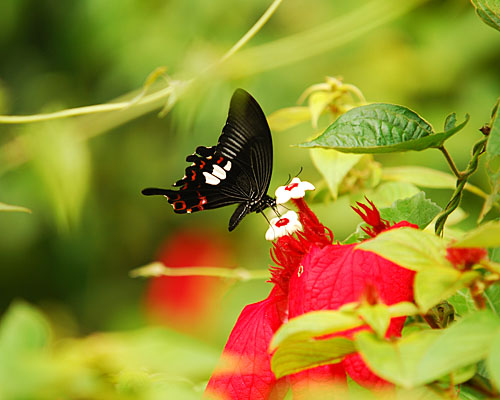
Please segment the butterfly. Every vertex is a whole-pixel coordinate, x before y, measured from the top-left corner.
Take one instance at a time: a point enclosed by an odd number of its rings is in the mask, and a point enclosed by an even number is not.
[[[273,155],[272,140],[269,126],[263,111],[255,99],[243,89],[237,89],[232,96],[227,119],[216,146],[209,147],[199,146],[193,154],[187,156],[186,161],[192,163],[185,171],[185,176],[173,184],[178,190],[148,188],[141,191],[145,195],[162,195],[166,197],[176,213],[181,214],[239,204],[229,220],[229,231],[234,230],[244,217],[251,212],[260,212],[269,207],[275,208],[276,200],[267,194],[272,173]]]

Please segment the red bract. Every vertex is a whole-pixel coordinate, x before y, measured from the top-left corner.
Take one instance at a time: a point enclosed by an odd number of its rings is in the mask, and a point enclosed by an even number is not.
[[[296,399],[309,395],[309,388],[318,384],[325,387],[332,383],[346,382],[346,372],[357,382],[366,386],[381,386],[389,384],[372,373],[357,353],[349,356],[340,363],[318,367],[276,380],[270,368],[271,356],[268,351],[270,340],[278,328],[289,319],[314,310],[337,309],[344,304],[360,300],[368,292],[377,293],[379,300],[387,304],[413,300],[413,286],[414,272],[405,269],[373,253],[358,250],[355,245],[333,244],[333,236],[330,230],[322,225],[302,199],[294,199],[304,231],[281,237],[274,244],[272,258],[278,266],[271,269],[273,288],[267,299],[245,307],[231,333],[224,350],[221,362],[208,383],[206,394],[214,398],[259,400],[270,399],[282,399],[290,386]],[[404,226],[418,227],[407,222],[401,222],[392,227],[381,219],[374,205],[372,210],[362,207],[369,215],[360,214],[372,227],[392,229]],[[386,333],[387,337],[400,335],[405,319],[401,317],[392,320]],[[352,337],[354,330],[341,333],[342,336]],[[360,329],[370,329],[366,326]]]

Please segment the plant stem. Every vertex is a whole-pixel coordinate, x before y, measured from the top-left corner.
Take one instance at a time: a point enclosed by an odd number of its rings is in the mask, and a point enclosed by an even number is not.
[[[477,170],[479,158],[486,148],[488,137],[484,137],[473,146],[472,157],[468,165],[467,169],[458,176],[456,188],[449,202],[443,211],[438,216],[435,226],[435,231],[436,235],[441,236],[443,235],[444,226],[448,217],[460,204],[463,191],[469,177]]]
[[[154,262],[145,266],[135,269],[130,272],[130,277],[146,277],[169,276],[208,276],[213,277],[234,279],[244,281],[269,278],[270,274],[268,270],[250,270],[242,268],[231,268],[196,266],[191,267],[171,268],[166,266],[160,262]]]
[[[221,58],[216,64],[219,65],[223,63],[232,56],[254,37],[260,30],[268,21],[280,5],[283,0],[274,0],[273,2],[265,12],[246,34],[224,54]]]
[[[461,177],[461,173],[460,172],[457,168],[455,164],[447,150],[445,149],[444,144],[437,148],[442,152],[448,163],[452,171],[458,179],[459,178]]]

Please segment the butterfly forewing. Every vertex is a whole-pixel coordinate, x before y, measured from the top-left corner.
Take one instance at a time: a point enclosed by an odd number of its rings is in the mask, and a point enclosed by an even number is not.
[[[227,120],[216,146],[209,147],[199,146],[194,154],[187,156],[186,161],[192,163],[186,170],[183,178],[173,184],[178,190],[159,189],[151,188],[143,190],[144,195],[165,195],[176,213],[189,213],[239,203],[240,205],[231,218],[229,230],[233,230],[245,215],[252,211],[259,211],[268,206],[267,196],[272,170],[272,143],[270,131],[264,114],[257,102],[245,90],[237,89],[232,97]]]

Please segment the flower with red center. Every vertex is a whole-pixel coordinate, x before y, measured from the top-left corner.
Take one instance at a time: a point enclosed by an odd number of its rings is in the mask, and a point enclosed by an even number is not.
[[[483,259],[487,258],[488,254],[487,250],[483,248],[460,248],[448,247],[446,257],[455,267],[467,269],[478,263]]]
[[[298,215],[293,211],[288,211],[287,213],[280,217],[273,218],[270,222],[270,226],[265,235],[266,240],[272,241],[287,234],[291,234],[298,230],[302,230],[302,226],[298,219]]]
[[[315,190],[315,186],[306,181],[301,181],[298,177],[294,177],[288,185],[279,187],[275,190],[276,202],[278,204],[282,204],[287,202],[291,199],[296,199],[305,197],[305,191]]]
[[[282,400],[290,386],[295,398],[303,398],[314,384],[346,383],[346,373],[359,384],[367,386],[383,386],[389,384],[371,372],[357,352],[348,356],[342,362],[318,367],[287,376],[277,380],[271,370],[269,344],[276,330],[289,319],[314,310],[336,310],[345,304],[366,299],[367,293],[376,293],[376,300],[389,305],[404,301],[413,301],[414,272],[403,268],[373,253],[357,249],[356,244],[334,244],[332,232],[322,225],[302,198],[292,199],[299,212],[299,220],[303,227],[302,231],[280,237],[274,242],[271,256],[277,266],[271,269],[271,281],[273,288],[265,300],[246,306],[241,313],[228,339],[219,364],[208,383],[206,395],[216,399]],[[371,227],[370,232],[375,235],[383,230],[409,226],[417,229],[417,226],[404,221],[392,226],[381,219],[374,205],[370,202],[371,208],[359,205],[365,210],[366,215],[359,213]],[[406,317],[392,318],[385,337],[399,336]],[[354,330],[339,334],[346,337],[352,337]],[[358,329],[370,329],[366,326]]]

